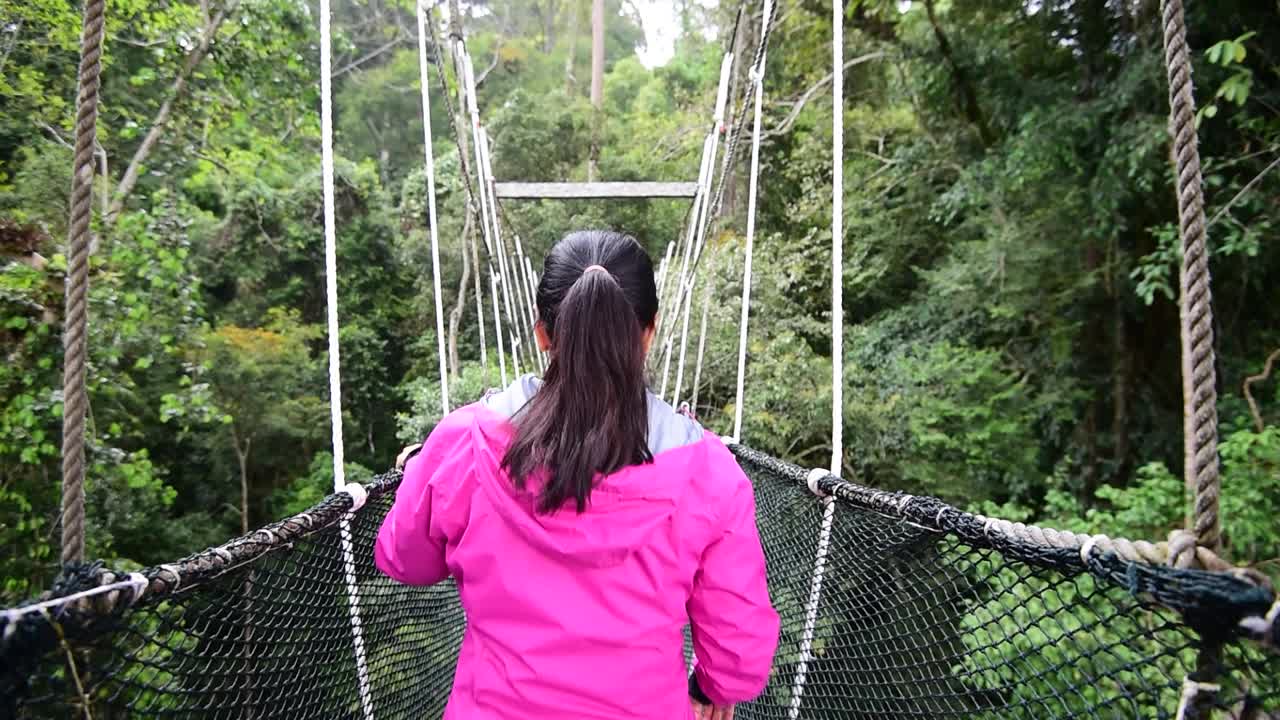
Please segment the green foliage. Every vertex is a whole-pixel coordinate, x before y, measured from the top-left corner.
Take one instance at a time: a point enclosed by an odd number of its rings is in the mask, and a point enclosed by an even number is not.
[[[438,375],[427,375],[407,381],[399,390],[408,408],[406,412],[397,413],[397,438],[404,444],[421,443],[441,418],[441,390]],[[449,404],[454,408],[477,401],[489,390],[499,388],[499,369],[495,363],[485,366],[477,362],[464,364],[459,375],[449,377]]]

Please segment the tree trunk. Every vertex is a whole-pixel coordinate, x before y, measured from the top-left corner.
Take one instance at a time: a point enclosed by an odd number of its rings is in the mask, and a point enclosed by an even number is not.
[[[1133,357],[1129,347],[1128,324],[1121,298],[1114,295],[1111,299],[1114,315],[1113,342],[1113,386],[1112,390],[1113,414],[1112,426],[1113,440],[1113,457],[1116,477],[1122,482],[1128,480],[1129,468],[1130,438],[1129,431],[1129,398],[1133,368]],[[1119,295],[1121,285],[1117,281],[1114,294]],[[1113,260],[1113,264],[1118,265],[1118,260]]]
[[[164,134],[174,106],[185,96],[190,76],[206,56],[214,38],[225,19],[239,5],[239,0],[232,0],[209,20],[202,30],[199,44],[188,53],[178,74],[169,89],[167,96],[153,120],[146,136],[132,157],[116,190],[104,222],[112,224],[123,208],[124,204],[136,185],[144,165]]]
[[[240,509],[242,534],[247,534],[249,529],[247,461],[251,445],[251,438],[246,438],[242,443],[233,425],[231,432],[233,446],[238,462],[240,475],[241,497]]]
[[[458,337],[459,327],[465,308],[466,294],[471,277],[472,270],[471,255],[469,251],[469,245],[474,228],[473,216],[470,212],[466,212],[463,230],[461,234],[463,266],[462,274],[459,284],[455,303],[449,314],[449,328],[448,347],[451,376],[456,380],[459,376]]]
[[[455,110],[454,126],[458,128],[457,139],[459,147],[459,158],[461,171],[464,177],[470,177],[470,169],[469,162],[470,151],[469,136],[467,130],[470,126],[468,116],[466,96],[462,79],[464,75],[462,59],[456,51],[453,54],[455,76],[458,80],[458,100]],[[458,0],[450,0],[450,18],[451,34],[455,37],[461,37],[461,14]]]
[[[549,54],[554,50],[555,44],[555,23],[558,12],[558,3],[554,0],[548,0],[543,17],[543,52]],[[508,6],[508,14],[510,11],[510,6]]]
[[[592,76],[590,97],[593,108],[592,131],[588,171],[588,181],[594,181],[598,174],[598,165],[600,149],[600,132],[603,98],[604,50],[604,0],[593,0],[592,13]]]
[[[927,15],[940,50],[951,71],[959,93],[961,108],[965,116],[975,127],[984,146],[992,146],[994,138],[979,105],[976,90],[955,56],[949,41],[937,18],[934,0],[924,0]]]
[[[577,37],[579,29],[580,7],[579,0],[569,0],[568,51],[565,66],[565,81],[566,95],[573,96],[576,84],[575,68],[576,60]]]

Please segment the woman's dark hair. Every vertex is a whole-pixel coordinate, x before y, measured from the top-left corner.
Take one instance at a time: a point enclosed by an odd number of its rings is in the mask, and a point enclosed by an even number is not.
[[[658,304],[652,261],[637,240],[625,234],[605,231],[580,231],[568,234],[546,255],[536,300],[539,319],[551,341],[550,358],[542,387],[515,417],[516,437],[501,463],[522,490],[531,473],[546,469],[549,477],[540,492],[538,510],[552,513],[573,497],[579,514],[584,511],[597,474],[608,474],[625,467],[653,460],[648,445],[647,392],[642,334],[655,323]]]

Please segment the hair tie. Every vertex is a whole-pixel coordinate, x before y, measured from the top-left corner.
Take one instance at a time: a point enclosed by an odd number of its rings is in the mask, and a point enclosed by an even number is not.
[[[610,271],[602,265],[595,264],[587,267],[583,272],[584,275],[591,272],[595,271],[604,272],[611,275]]]

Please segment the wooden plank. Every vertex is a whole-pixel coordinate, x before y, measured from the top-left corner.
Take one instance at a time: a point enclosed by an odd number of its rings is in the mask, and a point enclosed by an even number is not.
[[[660,198],[693,198],[697,189],[697,182],[602,182],[580,183],[543,183],[495,182],[497,197],[501,199],[561,199]]]

